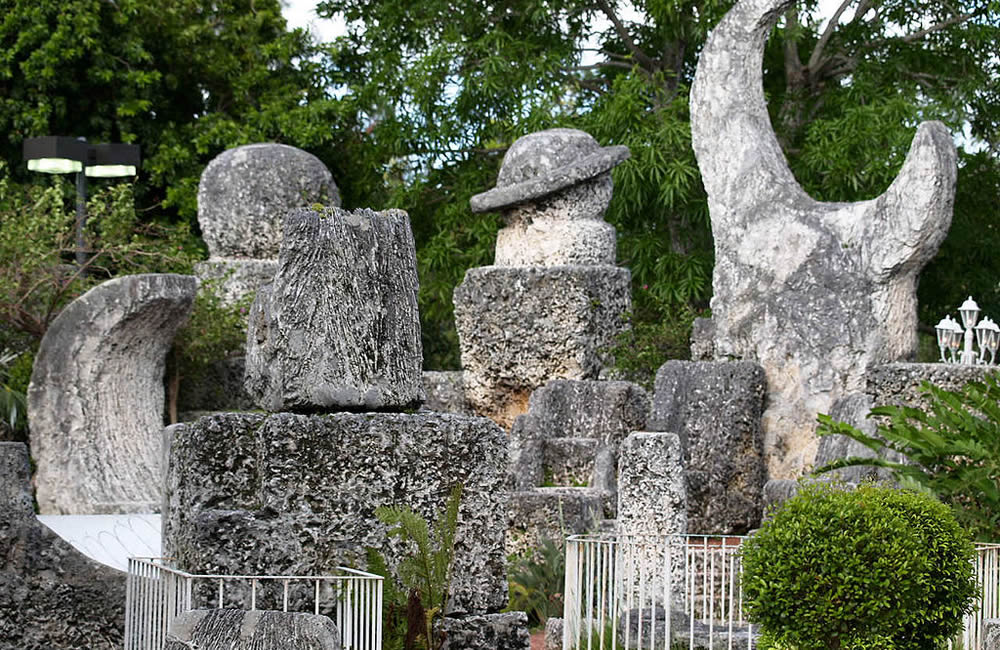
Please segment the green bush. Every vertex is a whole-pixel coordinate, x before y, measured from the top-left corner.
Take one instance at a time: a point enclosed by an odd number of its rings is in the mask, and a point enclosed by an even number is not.
[[[863,444],[881,455],[890,450],[906,457],[908,463],[897,463],[878,458],[852,457],[836,461],[818,469],[817,473],[854,465],[885,467],[901,485],[928,490],[952,508],[961,525],[982,541],[995,541],[1000,530],[1000,429],[1000,376],[994,374],[979,382],[970,382],[958,391],[948,391],[924,382],[921,389],[928,406],[924,409],[895,406],[876,407],[869,414],[881,418],[876,436],[870,436],[847,424],[833,421],[828,415],[820,415],[818,433],[822,435],[845,435]]]
[[[508,580],[509,584],[509,610],[524,611],[528,614],[529,627],[543,627],[549,617],[561,617],[563,613],[563,594],[565,579],[565,552],[562,544],[546,538],[542,538],[537,553],[524,557],[512,556],[508,558],[509,564]]]
[[[976,588],[972,565],[974,547],[947,507],[928,495],[866,483],[853,490],[840,485],[820,483],[803,486],[798,495],[789,500],[742,546],[743,588],[749,620],[761,626],[762,638],[758,647],[794,650],[834,649],[845,650],[929,650],[942,647],[961,630],[963,615],[971,610]]]

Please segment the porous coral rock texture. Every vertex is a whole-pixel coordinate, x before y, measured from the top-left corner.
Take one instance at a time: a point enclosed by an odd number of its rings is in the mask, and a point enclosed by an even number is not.
[[[31,452],[37,464],[35,479],[40,514],[99,514],[153,511],[161,499],[160,437],[165,402],[163,378],[167,353],[175,335],[190,313],[199,282],[195,277],[171,274],[144,274],[119,277],[98,285],[66,306],[49,326],[36,357],[28,391],[28,415],[31,432]]]
[[[630,273],[624,268],[602,265],[596,266],[516,267],[491,266],[468,269],[464,280],[454,291],[455,320],[460,342],[466,394],[474,410],[508,428],[517,416],[526,412],[531,393],[551,379],[597,379],[602,369],[610,364],[609,350],[626,324],[624,317],[631,307]]]
[[[761,419],[765,398],[765,378],[763,368],[752,362],[693,362],[673,360],[662,365],[656,376],[652,412],[647,430],[678,433],[684,448],[684,468],[687,490],[688,532],[698,534],[744,534],[758,525],[762,504],[762,491],[766,476]]]
[[[125,607],[125,574],[90,560],[36,519],[33,508],[28,451],[22,443],[0,442],[0,648],[24,650],[50,650],[54,648],[120,648],[123,639]]]
[[[238,609],[205,609],[183,612],[171,620],[164,645],[162,650],[342,650],[338,629],[331,619],[325,616],[307,613],[266,610],[246,611]]]
[[[198,191],[198,221],[212,261],[222,258],[243,258],[272,259],[277,257],[282,235],[282,218],[288,210],[318,203],[324,206],[340,206],[340,194],[331,174],[324,164],[312,154],[288,145],[273,143],[257,143],[226,150],[210,161],[201,175]]]
[[[246,390],[259,406],[268,411],[401,410],[418,405],[424,398],[422,374],[422,351],[417,300],[418,284],[414,243],[407,214],[399,209],[380,212],[364,209],[351,211],[331,208],[320,210],[300,209],[287,212],[277,274],[271,284],[261,288],[251,310],[247,334]]]
[[[459,515],[449,613],[456,615],[497,612],[508,604],[504,544],[508,495],[505,483],[508,462],[506,434],[488,419],[444,414],[361,414],[303,415],[284,413],[268,416],[261,414],[219,414],[169,428],[170,455],[164,506],[164,551],[182,569],[195,572],[265,575],[313,575],[330,573],[339,565],[366,566],[365,548],[380,549],[394,571],[400,559],[412,551],[396,537],[387,537],[387,528],[374,515],[377,506],[409,506],[431,522],[442,510],[454,485],[464,485]]]
[[[692,141],[707,193],[715,247],[712,308],[714,358],[756,361],[764,368],[768,383],[768,401],[764,416],[765,449],[770,478],[794,478],[810,467],[816,455],[815,417],[844,395],[864,390],[864,372],[871,365],[913,357],[916,350],[916,287],[918,272],[934,256],[950,225],[956,177],[956,157],[953,139],[941,122],[920,124],[899,176],[881,197],[857,203],[820,203],[807,195],[792,175],[771,126],[761,82],[764,44],[771,29],[793,0],[745,0],[735,5],[712,33],[700,57],[691,96]]]

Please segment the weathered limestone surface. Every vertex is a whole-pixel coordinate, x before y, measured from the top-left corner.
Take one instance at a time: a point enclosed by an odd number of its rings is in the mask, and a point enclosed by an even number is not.
[[[808,196],[794,179],[771,127],[761,81],[765,37],[793,0],[743,0],[716,27],[702,52],[690,97],[693,144],[707,192],[716,252],[712,305],[715,359],[753,360],[763,366],[768,380],[768,402],[764,417],[765,449],[771,478],[795,478],[812,464],[817,448],[814,420],[818,412],[828,412],[838,397],[863,390],[867,366],[911,357],[916,351],[916,284],[919,271],[937,250],[950,224],[956,175],[955,146],[946,128],[937,121],[921,124],[899,176],[881,197],[860,203],[819,203]]]
[[[165,358],[176,331],[188,317],[198,285],[196,277],[170,274],[146,274],[120,277],[98,285],[65,307],[48,328],[36,358],[28,392],[28,411],[33,456],[37,464],[35,479],[39,509],[41,514],[91,514],[153,511],[160,498],[160,431],[163,427]]]
[[[986,619],[984,622],[985,636],[983,646],[983,650],[1000,650],[1000,619]]]
[[[468,616],[460,618],[444,617],[441,621],[439,630],[443,637],[441,650],[530,650],[530,639],[527,624],[527,616],[524,612],[514,611],[508,612]]]
[[[758,525],[762,506],[761,495],[766,476],[761,419],[765,397],[765,380],[763,368],[752,362],[704,362],[668,361],[657,372],[649,430],[678,433],[683,443],[688,507],[688,532],[699,534],[744,534]]]
[[[125,597],[125,574],[88,559],[37,520],[33,510],[28,451],[22,443],[0,443],[0,647],[21,650],[50,650],[54,648],[106,648],[121,647],[124,627]]]
[[[650,535],[682,534],[688,531],[687,506],[687,491],[684,473],[684,454],[681,439],[676,433],[636,432],[629,435],[622,444],[619,461],[618,490],[618,529],[621,534]]]
[[[407,505],[431,521],[441,511],[454,484],[463,483],[449,613],[494,613],[508,604],[504,544],[508,492],[505,485],[508,453],[506,434],[488,419],[444,414],[335,414],[327,416],[282,414],[218,414],[172,428],[164,510],[164,552],[184,570],[213,573],[316,575],[343,564],[365,567],[364,548],[379,548],[393,567],[409,550],[374,517],[375,508],[381,505]]]
[[[930,405],[921,391],[921,384],[925,381],[945,390],[957,391],[970,381],[980,381],[996,370],[987,366],[968,366],[938,363],[893,363],[870,367],[866,375],[866,392],[847,395],[836,402],[829,413],[832,418],[852,425],[870,435],[876,434],[878,420],[866,417],[873,407],[892,405],[925,409]],[[819,467],[840,458],[851,457],[872,457],[876,454],[871,449],[844,436],[833,435],[821,437],[815,465]],[[840,469],[825,475],[838,477],[843,480],[855,483],[873,475],[887,480],[890,475],[888,471],[870,467],[859,466]],[[886,457],[895,462],[905,462],[905,457],[890,452]]]
[[[474,415],[465,395],[463,375],[462,371],[423,371],[423,385],[426,397],[423,407],[429,410],[464,415]]]
[[[328,616],[305,613],[266,610],[246,611],[238,609],[206,609],[183,612],[171,621],[163,650],[341,650],[338,628]]]
[[[544,634],[545,639],[544,646],[544,650],[563,650],[563,635],[564,623],[562,618],[555,617],[551,617],[546,620]]]
[[[502,210],[507,226],[498,232],[495,261],[496,266],[517,266],[538,267],[572,265],[613,265],[616,258],[616,239],[614,227],[604,221],[603,216],[612,197],[611,169],[630,156],[626,146],[601,147],[593,137],[581,130],[558,128],[529,134],[516,140],[506,154],[494,189],[472,197],[470,204],[473,212]]]
[[[547,539],[560,545],[567,535],[593,533],[598,531],[605,512],[605,493],[599,489],[575,487],[543,487],[512,492],[507,506],[508,520],[506,542],[506,555],[531,555],[541,548],[542,540]]]
[[[629,435],[621,446],[618,481],[617,532],[619,536],[658,537],[683,534],[688,531],[688,502],[682,441],[676,433],[635,432]],[[664,593],[663,551],[654,547],[641,546],[624,561],[624,574],[640,588],[641,575],[646,574],[645,585],[646,593],[659,594]],[[684,565],[682,547],[678,546],[671,549],[671,603],[683,603]]]
[[[203,237],[209,249],[210,258],[277,258],[282,234],[282,218],[287,210],[313,205],[340,206],[339,190],[326,166],[311,154],[291,146],[273,143],[259,143],[229,149],[212,160],[202,173],[198,191],[198,218]]]
[[[623,315],[631,308],[630,275],[626,269],[609,266],[578,266],[513,268],[493,266],[468,269],[463,282],[454,291],[455,318],[460,342],[466,394],[476,412],[491,417],[506,427],[527,409],[530,393],[550,379],[596,379],[603,367],[609,363],[608,351],[625,325]]]
[[[516,490],[527,490],[547,483],[574,487],[585,481],[587,485],[605,492],[611,503],[606,515],[614,517],[615,489],[618,448],[627,435],[634,431],[644,429],[650,410],[650,398],[640,385],[622,381],[575,380],[553,380],[531,393],[529,411],[516,419],[511,430],[511,477]]]
[[[395,210],[376,212],[365,209],[348,212],[335,207],[322,210],[300,209],[287,212],[278,270],[272,284],[259,290],[250,315],[247,343],[246,390],[261,408],[271,411],[305,411],[355,409],[380,410],[402,409],[418,405],[424,398],[421,370],[422,354],[417,301],[418,286],[414,243],[406,212]]]

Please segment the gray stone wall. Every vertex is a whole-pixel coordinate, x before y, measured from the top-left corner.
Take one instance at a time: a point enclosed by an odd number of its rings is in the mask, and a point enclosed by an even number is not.
[[[439,515],[454,484],[464,484],[449,613],[494,613],[507,605],[507,590],[505,557],[507,444],[506,434],[487,419],[444,414],[339,414],[316,416],[282,413],[269,416],[261,414],[219,414],[171,428],[170,455],[164,506],[164,551],[182,569],[196,572],[277,575],[322,575],[343,563],[365,568],[364,548],[380,549],[392,567],[411,550],[386,535],[387,528],[373,516],[379,505],[408,505],[429,520]]]
[[[125,603],[125,574],[88,559],[36,519],[33,508],[28,452],[23,443],[0,443],[0,648],[24,650],[51,650],[55,648],[121,648],[123,642]]]
[[[177,330],[187,319],[199,283],[195,277],[170,274],[146,274],[119,277],[100,284],[66,306],[49,326],[36,357],[28,393],[28,415],[31,432],[31,451],[37,465],[35,480],[39,510],[41,514],[91,514],[153,511],[161,499],[160,434],[163,424],[165,358]]]

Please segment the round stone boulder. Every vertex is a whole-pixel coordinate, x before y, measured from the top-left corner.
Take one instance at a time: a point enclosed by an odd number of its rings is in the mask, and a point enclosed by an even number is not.
[[[261,143],[242,146],[225,151],[210,162],[201,176],[198,192],[198,221],[211,258],[277,258],[281,239],[282,217],[290,209],[318,204],[340,207],[340,194],[331,174],[324,164],[312,154],[291,146],[274,143]]]

